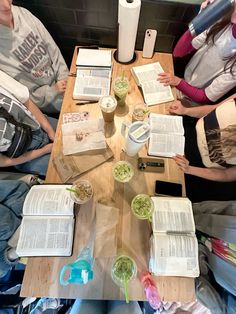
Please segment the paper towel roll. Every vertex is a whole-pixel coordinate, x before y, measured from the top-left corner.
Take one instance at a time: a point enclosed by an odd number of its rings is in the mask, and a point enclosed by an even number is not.
[[[119,0],[118,13],[119,32],[118,37],[118,61],[125,63],[131,61],[133,57],[134,53],[138,24],[141,5],[141,0]]]

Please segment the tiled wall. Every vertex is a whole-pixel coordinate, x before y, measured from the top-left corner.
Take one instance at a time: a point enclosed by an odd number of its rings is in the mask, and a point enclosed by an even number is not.
[[[73,47],[77,44],[97,44],[104,47],[116,47],[117,43],[117,14],[118,0],[16,0],[12,2],[28,9],[42,21],[57,43],[61,50],[68,64],[70,64],[73,51]],[[171,52],[176,41],[185,30],[189,21],[196,15],[199,6],[195,4],[190,4],[180,3],[162,0],[158,1],[154,0],[142,0],[142,2],[136,46],[136,49],[142,49],[145,30],[148,28],[158,29],[158,35],[155,50],[163,52]]]

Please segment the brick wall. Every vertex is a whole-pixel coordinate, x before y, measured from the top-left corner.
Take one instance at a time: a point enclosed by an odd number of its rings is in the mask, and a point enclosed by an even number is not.
[[[117,14],[118,0],[16,0],[12,3],[25,7],[29,10],[42,21],[57,43],[61,50],[68,64],[70,63],[75,44],[97,44],[103,47],[116,47],[117,43]],[[152,0],[142,0],[139,24],[136,45],[136,49],[142,49],[145,30],[148,28],[158,29],[158,33],[155,50],[163,52],[171,52],[175,43],[180,36],[187,28],[188,23],[198,11],[198,6],[193,4],[186,4],[182,3]]]

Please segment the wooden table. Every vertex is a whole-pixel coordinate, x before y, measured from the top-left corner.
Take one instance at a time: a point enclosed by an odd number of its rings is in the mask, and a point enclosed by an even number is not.
[[[136,60],[132,65],[121,65],[113,61],[113,78],[119,75],[124,71],[130,82],[130,88],[126,103],[126,108],[116,112],[115,123],[105,125],[105,131],[106,139],[114,153],[114,159],[81,176],[91,181],[94,189],[95,200],[108,204],[113,203],[120,211],[120,216],[118,228],[118,246],[135,259],[139,270],[148,269],[150,226],[147,221],[138,220],[131,214],[130,205],[132,198],[139,193],[154,194],[154,184],[156,179],[182,183],[184,187],[184,175],[178,168],[173,160],[165,158],[165,172],[161,174],[148,173],[140,172],[137,168],[137,157],[127,157],[122,151],[124,140],[119,133],[122,121],[131,119],[130,109],[132,105],[144,101],[130,71],[131,67],[159,60],[165,72],[173,71],[172,55],[164,53],[155,53],[153,59],[143,59],[139,51]],[[112,282],[110,273],[112,258],[96,258],[94,267],[95,275],[94,280],[83,286],[75,285],[61,286],[59,282],[59,275],[61,267],[69,262],[74,261],[89,237],[89,231],[92,221],[91,208],[83,207],[76,216],[75,238],[72,257],[45,257],[29,258],[25,273],[21,292],[21,296],[72,298],[91,299],[124,299],[124,292]],[[190,278],[176,277],[155,277],[162,299],[168,301],[181,301],[186,302],[195,300],[194,280]],[[76,105],[76,101],[72,99],[72,94],[75,77],[69,76],[61,113],[89,110],[91,117],[102,116],[98,104],[92,104],[81,106]],[[127,160],[132,163],[135,169],[135,175],[129,183],[123,184],[114,181],[111,169],[113,164],[119,160]],[[61,114],[45,183],[61,183],[51,159],[62,150],[61,126],[62,114]],[[129,286],[130,300],[145,300],[143,289],[137,278]],[[151,112],[167,113],[168,103],[150,107]],[[71,64],[70,74],[75,73],[76,49]],[[146,148],[144,148],[138,156],[146,156]]]

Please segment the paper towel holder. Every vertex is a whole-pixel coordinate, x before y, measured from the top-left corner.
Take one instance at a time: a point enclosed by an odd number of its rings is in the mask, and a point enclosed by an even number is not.
[[[118,60],[118,50],[119,49],[115,50],[114,55],[113,53],[114,58],[116,61],[117,62],[121,64],[126,64],[127,65],[133,63],[136,59],[137,56],[135,51],[133,57],[130,61],[126,62],[122,62]]]

